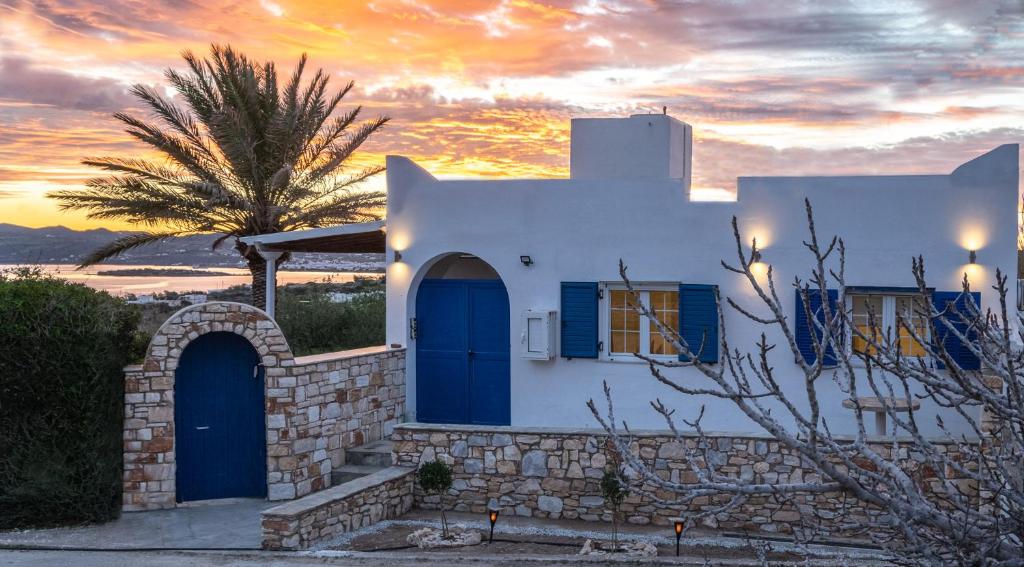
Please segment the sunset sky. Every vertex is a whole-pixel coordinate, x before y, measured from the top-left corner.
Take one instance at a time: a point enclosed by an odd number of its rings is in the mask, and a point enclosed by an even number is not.
[[[0,222],[32,226],[127,227],[60,212],[43,195],[49,190],[78,186],[94,173],[78,163],[85,156],[141,153],[110,116],[114,111],[142,112],[126,91],[130,83],[163,84],[163,69],[182,66],[181,50],[207,51],[210,42],[227,43],[258,59],[272,59],[286,72],[305,51],[312,66],[329,70],[337,87],[355,79],[358,88],[345,100],[365,106],[366,116],[388,114],[394,121],[366,146],[360,161],[382,161],[385,154],[408,155],[439,177],[554,177],[568,175],[569,118],[668,111],[695,127],[694,192],[710,199],[730,196],[738,175],[943,172],[999,144],[1024,140],[1024,2],[950,0],[709,2],[482,0],[382,0],[334,3],[303,0],[169,1],[0,0]]]

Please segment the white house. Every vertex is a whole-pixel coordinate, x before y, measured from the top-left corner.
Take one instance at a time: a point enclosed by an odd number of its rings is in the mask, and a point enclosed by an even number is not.
[[[995,307],[994,279],[997,268],[1014,275],[1017,261],[1018,146],[1003,145],[943,175],[740,177],[736,202],[691,201],[691,127],[667,115],[639,115],[618,119],[573,119],[569,179],[491,180],[439,180],[405,157],[387,157],[387,222],[252,238],[271,254],[312,243],[339,242],[346,251],[371,251],[387,240],[387,343],[407,346],[407,421],[555,427],[595,427],[585,403],[602,397],[602,381],[607,380],[615,395],[618,416],[636,428],[664,428],[648,402],[656,397],[678,408],[679,417],[695,417],[700,403],[707,404],[706,429],[746,433],[754,427],[727,402],[674,396],[628,353],[636,350],[675,358],[672,349],[624,306],[617,264],[622,259],[645,296],[670,321],[708,331],[708,285],[756,311],[759,304],[744,279],[721,268],[720,261],[736,259],[730,220],[735,215],[746,238],[756,239],[794,316],[797,302],[789,283],[810,273],[810,257],[801,243],[808,235],[803,202],[807,197],[814,207],[819,234],[845,238],[847,281],[889,318],[903,303],[902,294],[912,287],[911,258],[923,254],[935,295],[958,291],[965,271],[985,307]],[[822,385],[824,410],[834,431],[851,431],[853,412],[842,407],[843,394],[831,383]],[[724,316],[732,345],[752,350],[762,329],[727,307]],[[795,397],[805,388],[791,356],[782,344],[773,363],[782,378],[791,367]],[[692,369],[679,368],[669,373],[695,386],[706,379]]]

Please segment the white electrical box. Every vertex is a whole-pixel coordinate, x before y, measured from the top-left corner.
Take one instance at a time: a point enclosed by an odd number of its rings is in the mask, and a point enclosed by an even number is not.
[[[555,312],[548,310],[524,310],[521,325],[521,355],[523,359],[542,360],[550,360],[554,355],[554,327]]]

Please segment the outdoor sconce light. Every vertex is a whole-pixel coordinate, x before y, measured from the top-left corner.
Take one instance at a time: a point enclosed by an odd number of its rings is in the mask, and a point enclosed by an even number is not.
[[[973,265],[977,263],[977,251],[975,250],[970,250],[969,253],[968,263]]]
[[[685,520],[679,517],[674,518],[670,518],[673,522],[676,539],[676,556],[678,557],[680,554],[680,541],[684,526]]]
[[[493,543],[493,538],[494,528],[499,515],[500,509],[496,505],[492,505],[488,507],[488,517],[490,525],[489,543]]]
[[[523,265],[528,267],[534,263],[530,255],[520,255],[520,260]]]
[[[393,261],[396,262],[401,262],[402,260],[402,255],[400,251],[398,250],[394,250],[393,257]]]

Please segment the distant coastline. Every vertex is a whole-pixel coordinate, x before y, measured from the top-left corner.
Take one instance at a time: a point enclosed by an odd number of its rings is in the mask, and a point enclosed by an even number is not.
[[[220,277],[237,275],[229,272],[203,269],[169,267],[165,268],[136,268],[127,267],[123,268],[102,270],[94,273],[99,276],[134,277]],[[349,273],[353,272],[366,273],[378,273],[382,275],[385,271],[383,266],[362,264],[357,265],[325,266],[293,266],[285,264],[283,270],[294,272],[326,272]]]
[[[104,270],[96,272],[97,275],[102,276],[137,277],[151,277],[155,276],[172,277],[208,277],[225,276],[232,275],[227,272],[208,270],[198,270],[186,268],[141,268],[133,269],[128,268],[124,269]]]

